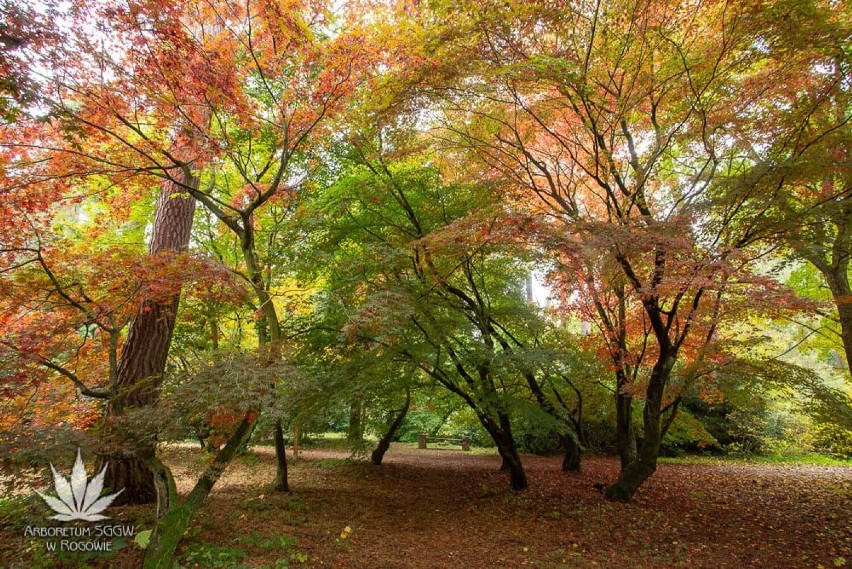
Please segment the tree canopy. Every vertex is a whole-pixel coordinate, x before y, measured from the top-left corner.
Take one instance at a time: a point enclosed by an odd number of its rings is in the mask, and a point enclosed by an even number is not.
[[[733,452],[771,447],[765,417],[806,425],[808,449],[848,456],[852,449],[852,291],[849,284],[852,19],[842,3],[812,0],[773,2],[608,0],[597,2],[370,2],[276,1],[85,2],[0,4],[0,385],[4,394],[0,454],[11,462],[39,461],[74,439],[114,466],[108,485],[128,488],[123,500],[158,503],[158,521],[145,566],[167,564],[191,519],[231,459],[249,442],[273,441],[277,451],[276,490],[288,491],[285,437],[347,424],[354,450],[372,435],[380,441],[372,460],[379,465],[391,439],[444,429],[497,449],[514,491],[527,488],[522,452],[562,452],[564,470],[578,470],[584,450],[618,453],[621,474],[603,488],[606,498],[628,502],[656,469],[659,456],[674,448]],[[157,458],[159,445],[193,435],[215,455],[189,495],[180,501],[169,469]]]

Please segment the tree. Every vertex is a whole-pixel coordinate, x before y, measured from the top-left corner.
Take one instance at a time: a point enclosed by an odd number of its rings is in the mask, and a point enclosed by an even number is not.
[[[0,5],[0,53],[3,57],[0,63],[0,119],[11,122],[37,100],[38,91],[32,77],[28,75],[25,58],[22,53],[26,48],[35,49],[47,42],[55,40],[57,32],[51,19],[56,16],[56,7],[49,3],[42,4],[41,11],[22,3],[13,3],[9,0],[4,0]]]
[[[578,440],[573,424],[542,388],[541,373],[546,369],[522,339],[534,336],[536,318],[523,298],[522,264],[511,259],[514,239],[510,226],[504,234],[498,210],[493,210],[494,195],[488,187],[442,185],[438,169],[407,149],[418,147],[390,126],[374,138],[357,137],[348,156],[354,164],[332,187],[317,199],[317,233],[326,236],[315,245],[322,251],[339,251],[328,274],[322,273],[332,297],[347,306],[358,306],[357,313],[334,311],[328,314],[338,320],[325,323],[325,327],[341,330],[350,350],[368,350],[410,362],[439,385],[461,398],[475,413],[496,444],[510,475],[512,488],[520,490],[527,484],[512,432],[512,416],[529,388],[536,401],[561,421],[567,447]],[[394,161],[385,156],[393,151]]]
[[[278,267],[273,259],[259,258],[258,235],[274,243],[277,224],[308,170],[311,149],[317,147],[326,123],[346,108],[353,92],[368,77],[374,52],[360,29],[343,30],[327,19],[322,3],[264,8],[232,5],[206,10],[185,1],[162,11],[158,6],[134,3],[118,9],[97,5],[72,5],[75,20],[67,23],[71,31],[32,57],[31,69],[45,66],[52,72],[42,89],[43,98],[52,110],[52,119],[44,128],[34,121],[31,133],[19,124],[9,144],[12,148],[32,148],[56,159],[22,170],[31,177],[28,186],[101,175],[126,186],[128,181],[151,175],[166,179],[200,202],[238,238],[246,278],[256,296],[258,341],[274,360],[281,345],[281,326],[271,289]],[[162,134],[176,125],[193,133],[183,154],[171,150]],[[114,24],[99,41],[92,41],[84,29],[88,22],[103,18]],[[285,488],[285,457],[281,454],[276,485]],[[128,46],[123,50],[111,50],[112,44]],[[91,69],[105,69],[104,73],[92,75]]]
[[[144,299],[128,328],[128,332],[117,365],[115,379],[111,386],[117,396],[109,401],[108,418],[123,415],[128,409],[150,406],[156,402],[166,365],[181,295],[177,292],[170,300]],[[186,171],[180,185],[165,181],[158,197],[149,254],[154,255],[166,255],[184,252],[188,249],[196,201],[184,191],[183,187],[197,187],[198,179]],[[105,479],[106,487],[117,490],[124,489],[119,498],[124,503],[146,503],[158,500],[158,511],[168,511],[168,493],[156,488],[152,471],[147,463],[155,454],[155,440],[136,441],[128,450],[110,453],[103,459],[111,464]],[[125,442],[120,440],[114,443],[121,450]],[[174,155],[182,154],[179,147]]]
[[[802,2],[771,8],[766,25],[756,36],[765,54],[764,63],[749,81],[761,84],[763,92],[732,134],[742,140],[758,140],[746,144],[740,174],[725,187],[727,199],[745,201],[752,197],[753,208],[743,221],[761,229],[768,243],[784,246],[792,257],[804,260],[819,271],[830,293],[848,368],[852,359],[852,291],[849,284],[849,259],[852,252],[852,207],[850,203],[850,121],[852,117],[852,87],[848,79],[852,65],[848,42],[850,25],[838,12],[819,2]]]
[[[606,490],[607,497],[626,501],[655,470],[661,437],[677,406],[677,394],[666,392],[677,364],[685,351],[703,352],[714,337],[718,319],[729,299],[757,279],[749,270],[760,253],[753,248],[759,232],[733,222],[744,212],[739,204],[717,203],[712,196],[717,183],[736,174],[745,143],[725,135],[746,111],[739,94],[744,79],[765,57],[751,33],[765,21],[766,14],[748,5],[710,2],[693,8],[674,3],[615,1],[584,7],[554,7],[541,2],[484,11],[481,5],[436,6],[441,21],[450,22],[435,33],[445,39],[439,56],[453,68],[454,83],[425,84],[444,113],[443,129],[453,148],[467,148],[482,164],[469,170],[491,177],[502,176],[515,186],[514,204],[552,227],[551,246],[565,255],[578,255],[572,247],[581,240],[584,271],[563,277],[584,282],[615,270],[607,285],[619,311],[618,291],[623,290],[624,308],[635,309],[624,317],[648,331],[642,387],[644,401],[642,445],[632,461],[628,440],[620,444],[625,463],[618,481]],[[605,329],[616,370],[625,370],[622,332],[625,323],[615,319]],[[629,438],[628,413],[619,413],[620,436]],[[620,408],[629,409],[628,393],[620,386]]]
[[[409,386],[406,390],[405,402],[399,410],[395,410],[390,413],[392,418],[385,431],[382,435],[376,447],[371,453],[371,462],[375,465],[380,465],[386,452],[406,417],[410,407],[411,401],[411,390]]]
[[[225,443],[207,465],[186,497],[181,501],[169,467],[154,458],[152,462],[158,466],[157,475],[164,483],[164,490],[169,493],[168,509],[156,524],[144,557],[142,566],[146,568],[172,567],[175,551],[187,528],[231,460],[248,443],[262,413],[278,416],[282,413],[279,394],[269,387],[279,381],[288,383],[296,379],[296,371],[284,361],[269,362],[264,353],[245,354],[231,349],[207,355],[203,362],[184,373],[171,378],[156,410],[155,431],[172,438],[181,433],[179,418],[196,414],[204,410],[214,409],[230,414],[233,419],[222,434]]]

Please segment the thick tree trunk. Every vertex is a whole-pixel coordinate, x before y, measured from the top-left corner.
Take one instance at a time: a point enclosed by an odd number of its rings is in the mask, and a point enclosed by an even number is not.
[[[852,372],[852,299],[848,296],[841,302],[836,303],[839,314],[841,329],[841,336],[846,357],[847,367],[847,371]]]
[[[143,569],[171,569],[174,563],[174,554],[189,524],[230,462],[241,447],[247,443],[256,425],[256,419],[248,413],[221,450],[199,479],[183,503],[179,505],[173,504],[167,514],[159,521],[154,530],[144,556],[142,565]]]
[[[499,424],[486,417],[480,416],[480,421],[495,443],[502,459],[501,470],[508,471],[510,478],[510,487],[517,492],[528,488],[528,482],[511,430],[511,423],[508,415],[504,413],[499,413]]]
[[[525,490],[528,486],[527,478],[519,455],[513,441],[498,445],[498,450],[503,460],[503,465],[500,470],[504,469],[509,472],[510,482],[510,486],[512,490],[519,491]]]
[[[604,493],[607,498],[614,501],[629,502],[632,498],[640,486],[655,472],[657,463],[657,453],[640,451],[636,460],[622,469],[619,479],[615,484],[606,488]],[[641,449],[645,449],[645,444],[644,442]]]
[[[275,426],[274,438],[276,451],[276,477],[274,483],[274,488],[276,491],[289,492],[288,473],[288,467],[286,455],[286,448],[281,420],[277,419]]]
[[[402,424],[406,416],[410,406],[410,389],[406,394],[406,400],[404,405],[387,430],[379,442],[376,448],[371,452],[371,460],[374,465],[381,465],[383,458],[391,443],[397,431]]]
[[[157,496],[153,475],[147,466],[141,452],[137,450],[137,454],[129,454],[122,455],[116,454],[98,457],[102,462],[108,466],[104,478],[104,487],[114,491],[123,490],[113,504],[142,504],[155,503]],[[151,451],[145,450],[145,458],[151,455]],[[97,469],[103,468],[99,463]]]
[[[117,395],[107,410],[108,415],[119,415],[134,408],[149,406],[157,400],[165,369],[179,302],[179,293],[167,301],[145,300],[130,324],[128,335],[122,350],[113,387]],[[153,474],[144,464],[155,452],[154,438],[128,441],[124,434],[112,432],[108,435],[118,439],[101,459],[110,463],[105,476],[105,487],[115,491],[125,488],[116,501],[117,504],[154,502],[156,495]],[[196,201],[185,193],[185,188],[166,181],[158,196],[152,239],[149,249],[151,255],[187,251]],[[191,177],[183,183],[197,187],[198,179]]]
[[[849,283],[846,263],[839,263],[838,266],[826,267],[824,274],[832,294],[833,300],[838,312],[841,329],[841,338],[844,348],[847,364],[847,370],[852,370],[852,290]]]
[[[647,389],[643,420],[644,437],[636,459],[622,468],[619,478],[616,483],[606,488],[604,493],[607,498],[618,501],[629,502],[642,483],[655,473],[663,431],[661,421],[662,400],[665,388],[675,360],[675,353],[661,349],[661,353],[652,371]]]

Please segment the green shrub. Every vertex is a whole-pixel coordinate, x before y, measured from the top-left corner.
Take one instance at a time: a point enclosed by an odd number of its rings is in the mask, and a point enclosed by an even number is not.
[[[676,455],[688,452],[699,452],[719,448],[719,443],[705,427],[703,423],[686,410],[680,410],[662,442],[661,447],[663,453],[670,455]]]
[[[827,454],[839,458],[847,459],[852,458],[852,431],[830,424],[817,424],[812,428],[811,433],[814,450],[818,452]]]

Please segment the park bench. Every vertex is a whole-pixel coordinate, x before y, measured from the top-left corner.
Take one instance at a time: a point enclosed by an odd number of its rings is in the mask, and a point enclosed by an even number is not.
[[[437,442],[442,442],[454,444],[461,444],[462,450],[469,451],[470,449],[470,436],[465,436],[458,438],[438,437],[430,436],[425,433],[420,433],[418,440],[418,449],[426,449],[428,441]]]

